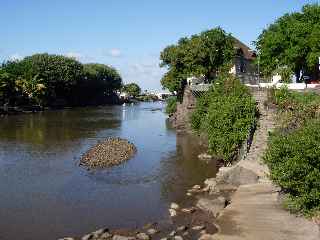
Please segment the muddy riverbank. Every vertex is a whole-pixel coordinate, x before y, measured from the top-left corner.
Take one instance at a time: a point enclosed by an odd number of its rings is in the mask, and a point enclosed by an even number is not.
[[[131,240],[136,239],[140,240],[157,239],[162,239],[191,240],[198,239],[207,234],[213,234],[217,232],[217,229],[214,223],[212,212],[202,208],[199,204],[208,194],[208,188],[203,188],[199,185],[195,185],[186,192],[186,196],[188,196],[188,200],[181,205],[173,202],[169,205],[168,212],[170,216],[169,221],[162,221],[146,224],[140,228],[132,229],[110,229],[106,227],[92,232],[79,237],[68,237],[58,239],[60,240],[107,240],[105,239],[114,240]],[[217,208],[224,207],[224,201],[223,204],[219,203],[215,204]]]
[[[273,184],[269,178],[269,169],[263,162],[263,157],[268,145],[268,140],[269,134],[276,126],[274,109],[269,109],[264,106],[267,95],[267,91],[256,91],[254,96],[258,103],[260,114],[259,123],[248,155],[243,159],[229,167],[220,168],[216,178],[208,179],[206,183],[210,196],[224,192],[229,191],[229,201],[225,208],[221,208],[218,212],[216,220],[216,225],[219,233],[206,235],[203,239],[210,240],[230,240],[234,239],[245,240],[253,240],[261,238],[278,240],[283,239],[291,239],[302,240],[306,239],[315,240],[320,238],[320,227],[317,223],[303,217],[295,215],[284,209],[282,192],[280,188]],[[209,204],[217,200],[208,200]]]

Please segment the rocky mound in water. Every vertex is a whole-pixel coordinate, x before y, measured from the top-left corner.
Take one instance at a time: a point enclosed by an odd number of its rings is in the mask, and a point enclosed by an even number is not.
[[[128,160],[134,156],[137,150],[135,146],[127,140],[118,138],[109,138],[101,142],[100,142],[85,153],[80,160],[80,164],[89,168],[105,168],[114,166],[122,163]]]

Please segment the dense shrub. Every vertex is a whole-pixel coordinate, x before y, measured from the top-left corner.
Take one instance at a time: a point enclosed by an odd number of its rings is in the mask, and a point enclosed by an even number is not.
[[[289,194],[290,206],[307,213],[317,210],[320,210],[320,120],[310,120],[305,123],[305,125],[287,134],[279,133],[273,134],[270,138],[269,147],[264,158],[271,171],[271,178]]]
[[[173,96],[171,97],[169,97],[166,101],[167,105],[166,106],[166,113],[170,115],[176,112],[177,104],[177,97]]]
[[[282,110],[295,110],[299,107],[311,104],[318,104],[320,100],[319,95],[313,92],[299,92],[291,91],[285,86],[277,90],[273,89],[272,93],[273,95],[273,102],[278,105],[279,109]]]
[[[201,97],[197,102],[195,110],[191,117],[191,127],[200,133],[204,133],[208,135],[209,150],[211,154],[213,154],[222,159],[227,163],[233,161],[237,155],[237,152],[241,144],[246,140],[250,130],[255,125],[257,112],[256,104],[247,87],[240,83],[240,81],[231,75],[225,75],[219,77],[215,82],[214,86],[210,89],[208,93]]]
[[[319,112],[320,96],[315,93],[290,91],[284,87],[278,90],[274,89],[269,90],[269,100],[278,106],[279,114],[279,125],[275,132],[270,137],[269,146],[264,158],[270,169],[271,177],[288,195],[287,207],[293,210],[298,210],[307,213],[314,213],[320,210],[320,127]]]
[[[309,119],[314,118],[318,116],[320,103],[320,98],[318,94],[311,92],[296,92],[288,90],[289,89],[283,86],[280,90],[272,89],[269,90],[269,96],[272,103],[277,105],[278,109],[280,110],[281,122],[281,127],[283,131],[290,131],[295,129],[303,125]]]

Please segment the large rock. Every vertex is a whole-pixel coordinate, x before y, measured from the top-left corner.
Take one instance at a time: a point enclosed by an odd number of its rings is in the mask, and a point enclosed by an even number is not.
[[[137,239],[142,240],[149,240],[150,238],[147,234],[143,233],[139,233],[136,235]]]
[[[196,205],[201,209],[210,213],[215,217],[217,217],[221,211],[225,208],[226,204],[226,200],[225,198],[221,196],[217,198],[218,197],[208,196],[210,197],[206,197],[199,199]]]
[[[173,209],[169,209],[169,213],[171,217],[173,217],[177,216],[177,211]]]
[[[184,239],[180,236],[174,236],[174,240],[182,240]]]
[[[192,230],[199,231],[206,229],[205,228],[205,226],[203,225],[196,225],[198,226],[194,226],[193,225]]]
[[[175,203],[171,203],[170,208],[176,210],[180,209],[179,208],[179,205]]]
[[[102,229],[97,230],[91,233],[94,235],[94,238],[98,238],[102,236],[104,234],[106,235],[104,236],[109,235],[111,235],[107,232],[110,231],[106,228],[102,228]],[[108,234],[105,234],[106,233]]]
[[[119,235],[114,235],[112,239],[113,240],[133,240],[136,239],[132,237],[128,237]]]
[[[90,240],[94,238],[94,235],[92,234],[88,234],[84,236],[80,239],[83,240]]]
[[[258,182],[258,175],[252,171],[240,166],[235,166],[230,168],[226,170],[221,171],[217,176],[216,182],[220,183],[225,183],[237,186],[248,184],[253,184]]]
[[[214,240],[214,236],[212,235],[207,234],[203,234],[199,239],[200,240]]]
[[[206,179],[204,183],[205,185],[204,191],[209,192],[215,191],[214,190],[217,184],[216,178],[209,178],[211,179]]]
[[[157,231],[159,230],[153,229],[155,228],[151,228],[147,230],[147,232],[149,235],[153,235],[159,232]]]

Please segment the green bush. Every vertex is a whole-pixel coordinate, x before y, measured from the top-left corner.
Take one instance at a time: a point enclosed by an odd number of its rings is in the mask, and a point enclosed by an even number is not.
[[[196,108],[191,117],[191,127],[198,132],[207,134],[209,146],[209,152],[224,160],[227,163],[232,162],[237,155],[237,152],[241,144],[247,139],[250,129],[255,125],[257,112],[256,104],[247,87],[240,83],[240,81],[231,75],[225,75],[218,78],[215,82],[214,86],[203,96],[197,101]]]
[[[281,77],[282,82],[286,83],[290,83],[292,82],[292,78],[293,72],[290,68],[286,67],[281,67],[279,68],[274,72],[280,75]]]
[[[269,146],[264,158],[270,169],[271,177],[289,195],[286,204],[287,208],[309,214],[315,213],[320,210],[320,124],[319,115],[320,97],[317,93],[288,91],[285,87],[278,90],[274,89],[269,91],[271,101],[278,106],[280,120],[279,125],[275,133],[270,136]]]
[[[318,104],[320,100],[319,95],[313,92],[297,92],[291,91],[285,86],[277,90],[271,90],[273,95],[273,103],[277,105],[278,105],[279,109],[282,110],[295,110],[299,107],[312,104]]]
[[[177,97],[173,96],[174,97],[169,97],[166,101],[166,110],[165,110],[168,115],[170,115],[176,112],[177,104]]]
[[[319,111],[320,101],[320,97],[318,94],[310,92],[298,92],[290,91],[285,87],[278,90],[274,89],[269,90],[270,98],[273,104],[276,104],[279,110],[281,118],[281,127],[283,131],[290,131],[295,129],[305,124],[307,120],[318,117]]]
[[[291,207],[306,213],[320,210],[320,120],[308,120],[303,127],[301,127],[288,134],[284,134],[280,132],[273,134],[270,138],[269,147],[264,158],[265,161],[270,168],[271,178],[289,194],[289,204]]]

